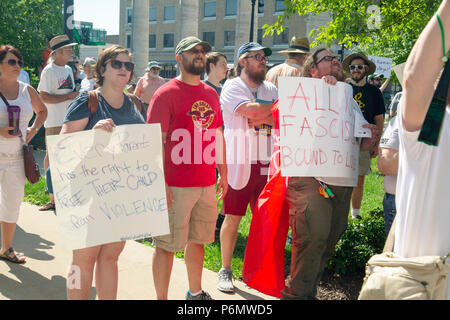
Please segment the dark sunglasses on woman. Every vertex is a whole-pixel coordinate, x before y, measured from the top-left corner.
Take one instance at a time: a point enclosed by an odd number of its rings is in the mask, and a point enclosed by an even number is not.
[[[115,69],[119,69],[124,65],[126,70],[131,72],[132,71],[134,70],[134,63],[130,62],[124,62],[117,60],[111,60],[111,66]]]
[[[10,59],[7,61],[6,62],[7,64],[11,66],[15,66],[17,65],[22,68],[23,66],[23,61],[20,60]]]

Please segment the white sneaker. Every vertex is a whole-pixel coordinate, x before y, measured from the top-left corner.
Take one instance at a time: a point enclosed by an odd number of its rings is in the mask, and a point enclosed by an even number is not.
[[[232,270],[228,268],[221,268],[221,269],[218,274],[218,283],[217,287],[219,291],[231,293],[229,292],[234,292],[234,286],[232,282]]]

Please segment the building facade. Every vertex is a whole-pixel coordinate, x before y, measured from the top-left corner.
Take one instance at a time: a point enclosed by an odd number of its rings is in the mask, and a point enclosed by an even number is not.
[[[250,32],[252,1],[247,0],[120,0],[120,21],[119,44],[130,49],[133,53],[138,77],[143,74],[148,61],[157,60],[164,67],[161,73],[164,78],[173,78],[176,74],[176,65],[174,49],[181,39],[188,36],[195,36],[211,44],[214,50],[222,53],[227,56],[229,64],[234,64],[237,49],[250,39]],[[282,0],[256,0],[254,8],[254,25],[253,40],[273,49],[273,54],[270,58],[270,63],[275,64],[284,61],[285,57],[278,52],[288,47],[291,36],[307,36],[311,29],[328,21],[326,16],[308,17],[293,16],[286,22],[284,33],[263,37],[263,25],[274,23],[279,15],[284,12],[285,6]]]

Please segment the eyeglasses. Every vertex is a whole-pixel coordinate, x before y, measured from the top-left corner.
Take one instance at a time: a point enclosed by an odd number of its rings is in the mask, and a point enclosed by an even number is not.
[[[259,54],[255,54],[257,55],[250,55],[245,57],[245,59],[252,58],[253,58],[259,62],[265,61],[266,65],[268,63],[269,59],[268,57],[263,56]]]
[[[325,61],[331,62],[332,61],[336,59],[337,60],[339,59],[335,56],[327,55],[329,56],[325,56],[320,59],[316,62],[316,64],[317,66],[320,62]]]
[[[126,70],[131,72],[132,71],[134,70],[134,63],[130,62],[124,62],[117,60],[111,60],[111,64],[112,68],[117,69],[121,69],[123,65],[124,66]]]
[[[359,70],[363,70],[365,66],[366,65],[362,65],[358,64],[359,65],[351,65],[349,66],[350,70],[355,70],[357,68]]]
[[[205,55],[207,53],[202,49],[197,49],[193,48],[187,51],[186,52],[196,55],[199,54]]]
[[[20,60],[10,59],[7,61],[3,63],[7,63],[10,66],[14,66],[18,65],[21,69],[23,66],[23,61]]]

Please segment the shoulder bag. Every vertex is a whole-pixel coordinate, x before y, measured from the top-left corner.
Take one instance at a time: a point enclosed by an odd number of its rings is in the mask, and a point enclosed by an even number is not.
[[[26,144],[22,136],[21,135],[21,140],[23,144],[22,148],[23,150],[23,157],[24,161],[25,175],[27,179],[31,184],[35,184],[39,181],[40,175],[39,167],[35,160],[33,152],[33,146],[31,145]],[[0,96],[3,100],[5,102],[6,106],[10,106],[7,100],[0,91]]]
[[[372,256],[366,264],[366,273],[362,287],[359,295],[358,300],[441,300],[446,299],[447,279],[450,268],[450,254],[445,257],[435,256],[425,256],[406,258],[397,255],[392,252],[394,240],[395,218],[393,223],[386,242],[383,253]]]

